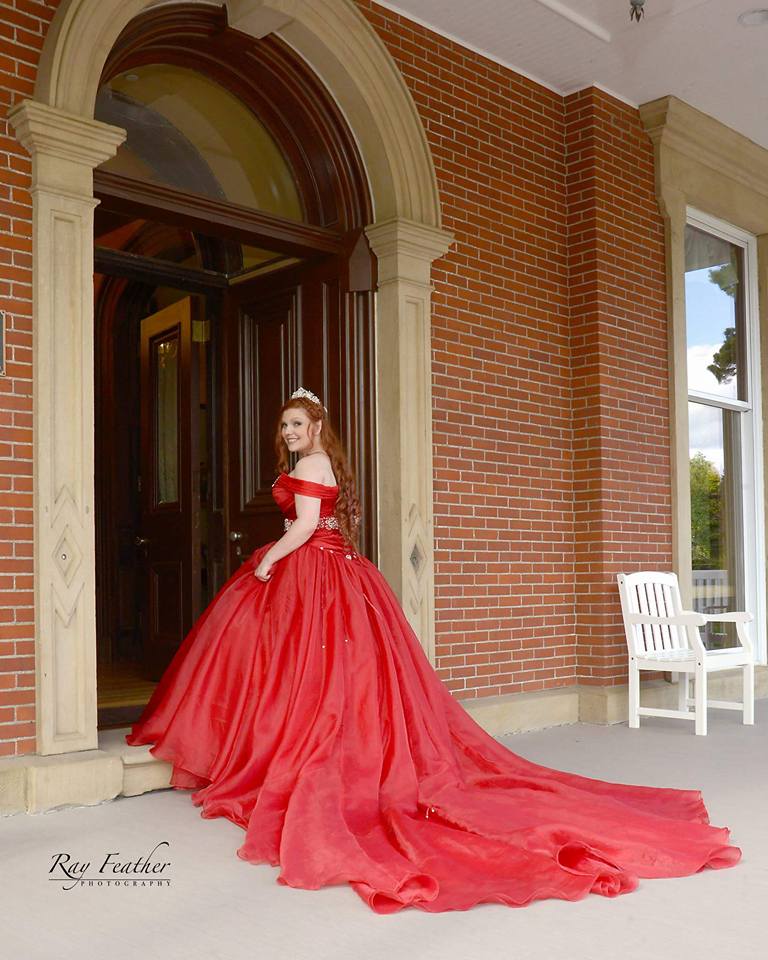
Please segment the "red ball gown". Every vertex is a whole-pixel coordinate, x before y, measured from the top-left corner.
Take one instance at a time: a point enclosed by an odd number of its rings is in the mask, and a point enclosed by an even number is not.
[[[149,752],[172,765],[172,787],[190,789],[203,818],[225,817],[244,828],[246,838],[236,854],[245,861],[281,866],[278,883],[308,890],[347,882],[376,913],[390,913],[409,907],[431,912],[467,909],[484,901],[519,907],[541,898],[581,899],[591,892],[610,897],[634,890],[639,878],[678,877],[737,864],[742,851],[729,843],[729,828],[712,826],[700,792],[607,782],[545,767],[516,755],[477,725],[436,675],[386,580],[371,562],[348,547],[337,530],[319,525],[307,542],[274,565],[269,582],[252,575],[270,544],[259,547],[222,587],[183,642],[126,741],[130,745],[153,744]],[[321,499],[321,517],[333,517],[338,489],[282,474],[273,487],[274,498],[289,519],[295,518],[294,493]]]

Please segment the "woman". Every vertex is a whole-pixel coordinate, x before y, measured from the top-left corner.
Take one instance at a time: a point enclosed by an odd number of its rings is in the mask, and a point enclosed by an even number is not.
[[[248,862],[281,865],[279,884],[312,889],[346,881],[377,913],[391,913],[408,906],[431,912],[467,909],[483,901],[519,906],[541,898],[579,899],[592,892],[611,897],[635,889],[639,877],[673,877],[736,864],[741,850],[729,844],[729,829],[711,826],[700,791],[656,788],[599,781],[535,764],[510,751],[476,724],[435,674],[385,579],[355,547],[359,507],[346,457],[317,396],[301,388],[282,406],[276,443],[280,471],[272,494],[286,517],[283,537],[256,550],[220,590],[179,648],[127,742],[133,745],[155,743],[150,752],[173,765],[172,786],[196,790],[190,797],[205,818],[225,816],[247,832],[237,855]],[[287,473],[289,452],[299,455],[293,472]]]

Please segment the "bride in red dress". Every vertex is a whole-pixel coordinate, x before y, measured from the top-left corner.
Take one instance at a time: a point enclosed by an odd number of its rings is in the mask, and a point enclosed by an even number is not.
[[[286,518],[283,537],[256,550],[222,587],[182,643],[126,741],[130,745],[153,744],[149,752],[173,765],[171,786],[190,790],[203,818],[226,817],[243,828],[246,836],[236,855],[247,861],[281,866],[280,884],[308,889],[347,882],[376,913],[393,913],[408,906],[432,912],[467,909],[483,901],[521,906],[542,898],[581,899],[591,892],[609,897],[635,890],[639,878],[677,877],[736,864],[742,852],[729,843],[729,828],[711,826],[700,791],[611,783],[545,767],[516,755],[478,725],[438,678],[383,575],[354,547],[359,508],[347,459],[318,398],[301,388],[281,408],[276,441],[279,473],[272,494]],[[293,473],[287,472],[289,452],[299,455]]]

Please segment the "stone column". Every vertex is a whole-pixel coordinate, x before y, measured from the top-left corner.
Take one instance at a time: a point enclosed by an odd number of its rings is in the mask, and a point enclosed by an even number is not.
[[[448,232],[397,217],[367,227],[366,233],[378,261],[378,286],[376,309],[378,478],[380,565],[385,576],[399,597],[406,615],[430,659],[434,663],[434,611],[431,348],[431,263],[447,251],[453,239]]]
[[[32,158],[33,235],[33,367],[35,628],[37,669],[37,753],[54,754],[97,748],[95,597],[93,310],[93,169],[113,155],[126,136],[124,130],[26,99],[9,113],[9,121]]]

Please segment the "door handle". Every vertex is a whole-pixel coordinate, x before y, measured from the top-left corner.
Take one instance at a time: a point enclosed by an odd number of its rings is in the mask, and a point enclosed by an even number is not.
[[[142,537],[140,536],[136,536],[134,542],[136,546],[144,546],[148,545],[150,541],[149,538]]]
[[[243,553],[242,548],[243,533],[240,531],[233,531],[235,530],[229,532],[229,540],[235,544],[235,554],[238,560],[242,558]]]

